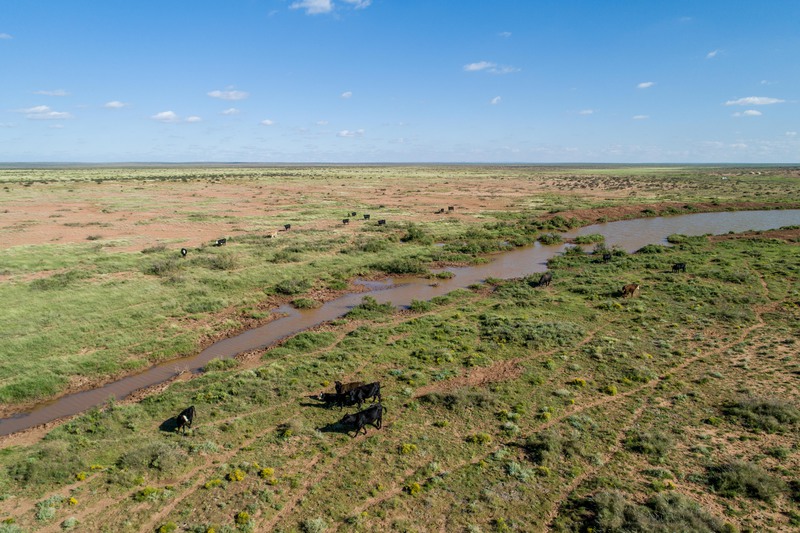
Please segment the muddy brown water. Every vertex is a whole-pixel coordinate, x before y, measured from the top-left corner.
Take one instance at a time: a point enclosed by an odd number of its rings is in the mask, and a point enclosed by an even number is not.
[[[427,300],[484,280],[489,277],[509,279],[545,271],[547,260],[564,251],[565,245],[544,246],[537,243],[532,246],[512,250],[493,257],[491,262],[483,265],[446,269],[455,274],[453,278],[432,283],[430,279],[410,277],[388,279],[378,282],[360,282],[370,288],[368,292],[349,294],[328,302],[316,310],[299,310],[286,306],[274,310],[287,315],[267,324],[213,344],[195,356],[164,363],[98,388],[68,395],[38,405],[30,411],[0,420],[0,437],[44,424],[57,419],[74,415],[103,404],[111,398],[123,399],[135,391],[164,382],[185,371],[198,372],[212,359],[233,357],[244,352],[268,347],[292,335],[343,316],[366,295],[373,296],[379,303],[390,302],[397,306],[409,306],[413,300]],[[587,226],[564,234],[567,238],[596,233],[603,235],[608,246],[620,246],[630,253],[648,244],[664,244],[669,234],[697,235],[774,229],[791,225],[800,225],[800,210],[769,210],[707,213],[627,220]]]

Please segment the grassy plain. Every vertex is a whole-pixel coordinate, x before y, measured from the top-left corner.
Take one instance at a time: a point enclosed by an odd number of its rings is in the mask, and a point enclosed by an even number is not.
[[[348,317],[233,363],[219,363],[195,379],[180,382],[138,403],[110,404],[55,427],[39,442],[4,446],[0,453],[0,530],[175,531],[324,530],[605,531],[781,531],[800,525],[800,424],[797,231],[776,239],[760,234],[748,239],[674,238],[675,247],[653,247],[603,263],[596,255],[569,254],[552,261],[553,286],[536,290],[529,280],[493,281],[401,310],[366,304]],[[530,242],[564,222],[760,204],[796,205],[800,197],[797,172],[787,169],[444,167],[333,168],[4,170],[3,230],[25,232],[2,251],[3,299],[20,303],[0,311],[0,324],[8,339],[0,354],[3,401],[21,402],[196,350],[203,343],[269,317],[269,307],[281,299],[322,299],[347,288],[352,276],[482,260],[482,254]],[[336,423],[342,413],[321,408],[306,396],[350,377],[384,383],[385,428],[351,440]],[[159,430],[160,424],[191,403],[199,410],[197,425],[185,437]],[[340,223],[349,210],[388,219],[386,228],[369,222]],[[642,292],[630,300],[618,298],[620,280],[641,280]],[[273,239],[264,236],[285,223],[293,228]],[[670,272],[673,262],[687,262],[687,274]],[[210,247],[212,239],[229,237],[226,248]],[[182,245],[191,248],[185,261],[176,252]],[[455,204],[455,215],[434,213]]]

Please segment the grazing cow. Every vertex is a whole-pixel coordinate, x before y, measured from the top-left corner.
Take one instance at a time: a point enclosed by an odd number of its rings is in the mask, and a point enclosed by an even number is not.
[[[360,381],[356,382],[343,383],[339,381],[335,381],[335,389],[337,394],[343,394],[348,393],[353,390],[365,385],[365,382]]]
[[[606,263],[610,262],[612,258],[612,254],[608,252],[604,252],[602,258],[604,263]]]
[[[191,428],[195,414],[195,406],[190,406],[182,411],[176,418],[176,432],[181,431],[185,434],[186,427]]]
[[[355,429],[354,439],[363,429],[365,435],[367,434],[365,426],[368,424],[372,425],[377,429],[382,428],[382,413],[387,410],[380,402],[362,411],[352,414],[345,415],[340,421],[341,424],[354,425]]]
[[[622,296],[626,298],[634,296],[637,290],[639,290],[640,285],[635,283],[631,283],[623,286],[621,290]]]
[[[686,263],[680,262],[682,263],[676,263],[672,265],[672,271],[673,273],[682,272],[686,273]]]
[[[455,208],[454,206],[448,206],[448,212],[453,212]]]
[[[445,212],[444,208],[440,208],[439,210],[434,213],[436,214],[441,214]]]
[[[379,221],[378,219],[378,223],[379,227],[380,225],[384,225],[386,224],[386,220],[384,219],[380,219]]]
[[[267,235],[267,237],[273,239],[278,237],[278,232],[276,231],[274,231]]]
[[[227,243],[227,239],[226,238],[223,238],[216,240],[213,246],[219,247],[223,246]]]
[[[285,224],[284,227],[285,230],[287,231],[291,229],[291,224]]]
[[[552,280],[552,273],[550,272],[545,272],[541,276],[537,285],[539,287],[548,287]]]
[[[348,225],[350,221],[349,217],[341,220],[343,225]]]
[[[350,215],[352,217],[354,217],[358,214],[355,212],[351,212]]]
[[[188,250],[185,248],[181,248],[180,252],[182,256],[182,257],[186,257],[188,253]]]
[[[324,392],[311,396],[308,398],[323,402],[328,409],[332,406],[338,406],[340,410],[346,405],[352,405],[355,403],[351,399],[349,393],[328,393]]]
[[[350,391],[349,393],[349,401],[353,404],[357,404],[359,409],[361,409],[362,404],[368,399],[372,398],[373,403],[376,401],[381,402],[380,382],[373,382],[359,387]]]
[[[364,220],[369,220],[370,218],[370,214],[364,214],[363,217]]]

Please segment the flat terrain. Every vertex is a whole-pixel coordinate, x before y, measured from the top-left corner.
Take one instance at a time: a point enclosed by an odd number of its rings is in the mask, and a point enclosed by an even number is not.
[[[199,377],[177,381],[140,401],[106,405],[44,431],[2,440],[0,467],[0,531],[353,531],[639,531],[784,531],[800,526],[800,439],[798,230],[715,238],[673,236],[673,247],[649,246],[633,254],[589,246],[551,261],[552,286],[538,289],[534,280],[494,280],[401,310],[367,300],[346,317],[273,348],[210,364]],[[308,306],[349,289],[353,276],[423,272],[432,265],[465,264],[567,227],[599,220],[757,206],[796,206],[800,200],[797,170],[781,168],[637,168],[441,167],[178,168],[3,170],[0,224],[11,237],[0,256],[3,299],[20,303],[0,311],[0,322],[9,339],[0,353],[0,392],[9,409],[135,370],[156,361],[192,353],[211,340],[271,319],[270,306],[285,300]],[[331,388],[334,380],[382,381],[385,424],[355,438],[339,420],[346,411],[327,409],[308,396]],[[190,404],[199,416],[185,436],[174,433],[169,419]],[[350,211],[388,220],[386,227],[354,218],[347,226],[340,220]],[[621,298],[620,286],[633,280],[642,286],[633,298]],[[221,236],[230,239],[224,248],[209,245]],[[671,272],[677,262],[686,262],[687,272]]]

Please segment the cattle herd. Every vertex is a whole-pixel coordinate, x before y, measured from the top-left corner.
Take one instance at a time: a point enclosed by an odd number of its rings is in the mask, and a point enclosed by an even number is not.
[[[357,406],[358,412],[351,414],[346,414],[339,420],[339,424],[356,429],[353,438],[362,431],[366,434],[366,424],[372,425],[379,430],[382,426],[382,416],[386,409],[381,402],[381,389],[380,382],[369,383],[359,382],[342,383],[336,380],[335,385],[335,393],[323,392],[308,397],[321,402],[328,408],[336,406],[340,409],[351,406]],[[191,428],[195,415],[195,406],[190,406],[179,413],[175,418],[175,431],[185,433],[187,427]],[[373,404],[362,410],[363,403],[371,399]]]
[[[355,382],[343,383],[335,380],[335,392],[322,392],[308,397],[312,399],[321,402],[328,408],[337,407],[341,410],[345,407],[357,406],[358,412],[351,414],[346,414],[339,420],[339,424],[355,428],[354,438],[363,430],[366,436],[366,424],[372,425],[379,430],[382,426],[382,416],[386,409],[381,403],[381,389],[380,382],[367,383],[361,382]],[[185,433],[187,427],[191,428],[195,414],[195,406],[190,406],[176,416],[176,430]],[[640,285],[636,283],[625,284],[620,291],[622,298],[630,298],[639,290]],[[552,273],[548,271],[541,275],[537,283],[537,287],[548,287],[552,281]],[[680,262],[672,265],[672,273],[686,272],[686,263]],[[602,255],[603,262],[609,262],[613,256],[607,252]],[[226,244],[226,239],[222,238],[215,241],[214,246],[222,246]],[[362,410],[363,403],[370,398],[373,404]],[[187,249],[181,248],[181,255],[185,257],[187,253]],[[341,220],[343,224],[349,224],[349,218]],[[287,232],[292,226],[287,223],[284,227]],[[379,225],[385,225],[386,220],[378,220]],[[364,219],[369,220],[370,214],[363,214]],[[349,216],[355,216],[357,212],[350,212]],[[452,206],[447,209],[452,212]]]

